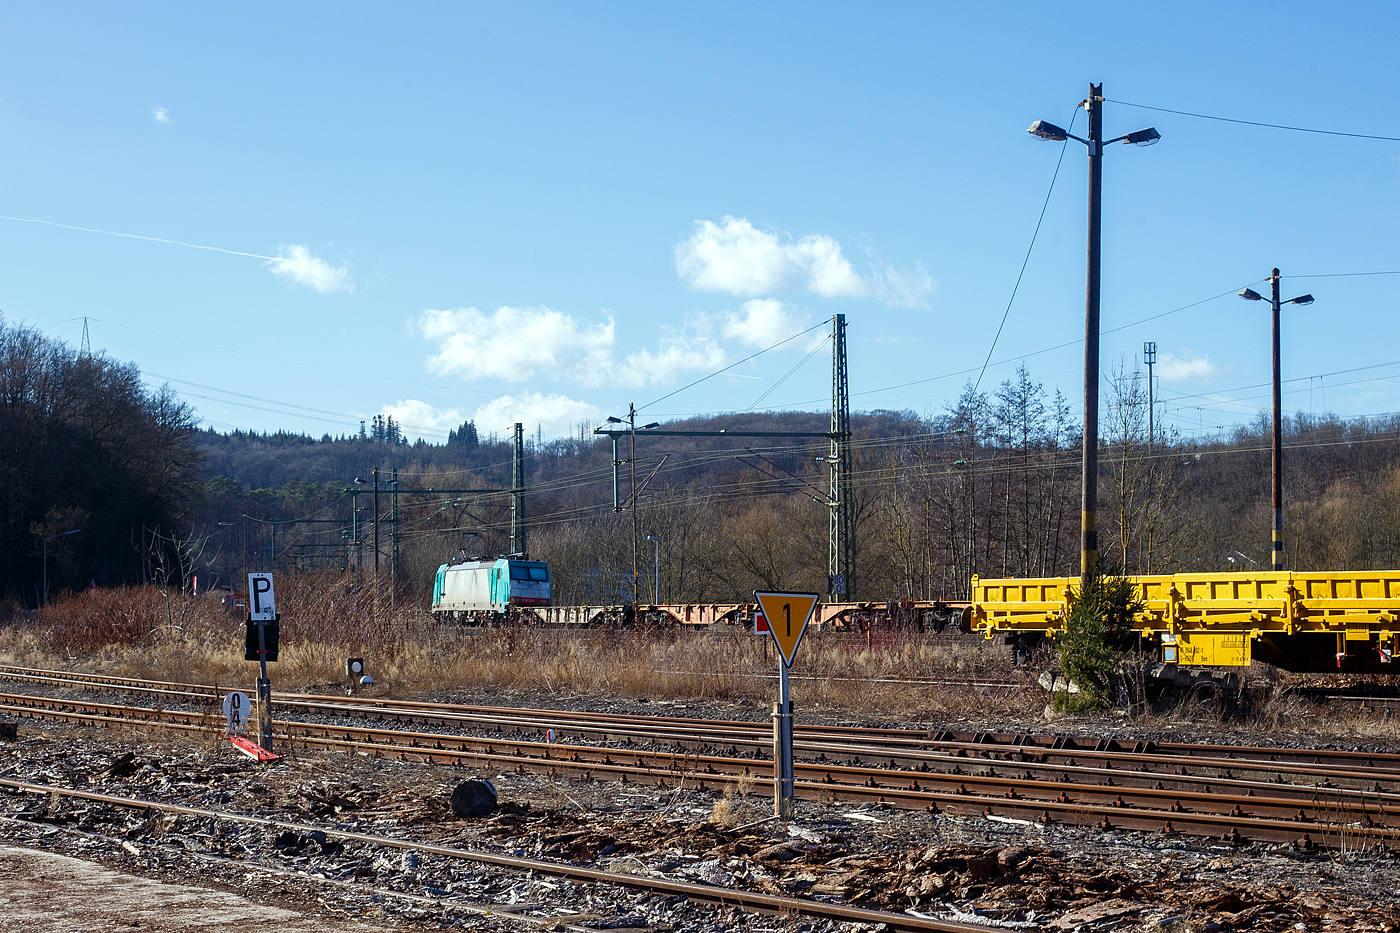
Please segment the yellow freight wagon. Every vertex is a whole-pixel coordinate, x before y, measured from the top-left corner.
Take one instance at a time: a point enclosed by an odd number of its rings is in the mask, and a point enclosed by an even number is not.
[[[1400,628],[1400,571],[1304,573],[1284,572],[1178,574],[1129,577],[1144,605],[1132,620],[1135,632],[1153,642],[1163,662],[1206,667],[1241,667],[1257,659],[1294,672],[1400,673],[1392,661]],[[1079,578],[985,579],[973,577],[970,628],[987,636],[1062,633],[1070,594],[1078,589]]]

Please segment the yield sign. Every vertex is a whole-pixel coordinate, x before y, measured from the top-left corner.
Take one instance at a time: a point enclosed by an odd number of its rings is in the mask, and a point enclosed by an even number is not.
[[[819,597],[816,593],[802,593],[754,592],[755,597],[762,609],[772,635],[786,666],[790,667]]]

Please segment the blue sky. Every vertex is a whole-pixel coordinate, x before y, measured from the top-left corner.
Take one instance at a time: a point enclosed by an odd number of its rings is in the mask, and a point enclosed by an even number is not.
[[[126,5],[8,4],[0,31],[0,215],[0,234],[0,312],[76,345],[87,316],[93,345],[177,389],[213,427],[344,433],[378,412],[395,413],[410,435],[436,441],[469,416],[490,432],[518,419],[550,436],[638,404],[648,421],[751,407],[822,409],[829,395],[829,350],[818,343],[833,312],[848,315],[853,406],[939,412],[988,357],[1062,148],[1024,133],[1035,118],[1066,125],[1092,82],[1104,81],[1109,135],[1155,125],[1164,138],[1155,148],[1111,147],[1105,161],[1103,369],[1158,343],[1164,418],[1187,434],[1249,419],[1268,401],[1268,308],[1233,297],[1277,266],[1288,276],[1399,271],[1400,143],[1287,132],[1136,109],[1121,102],[1363,134],[1400,136],[1395,5],[1191,4],[1109,10],[1078,4],[715,4]],[[1284,298],[1312,291],[1316,304],[1284,310],[1285,408],[1357,415],[1395,411],[1400,352],[1393,320],[1400,275],[1284,279]],[[1070,142],[1022,283],[981,385],[992,389],[1020,363],[1078,407],[1083,325],[1086,157]],[[810,326],[816,329],[690,390],[654,400]],[[52,223],[179,242],[185,245],[68,229]]]

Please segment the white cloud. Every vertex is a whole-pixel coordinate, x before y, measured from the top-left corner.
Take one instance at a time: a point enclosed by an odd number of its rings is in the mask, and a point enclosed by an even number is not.
[[[152,112],[153,118],[158,122],[167,123],[172,122],[169,112],[166,108],[160,107],[153,107]]]
[[[592,404],[562,395],[527,392],[517,395],[506,395],[488,402],[476,409],[473,418],[482,437],[491,433],[508,434],[517,422],[524,424],[527,435],[538,429],[546,436],[557,436],[573,432],[576,424],[586,421],[596,422],[601,419],[601,411]]]
[[[914,270],[910,272],[897,269],[891,264],[871,258],[875,267],[872,277],[874,295],[884,304],[897,307],[928,308],[928,297],[937,285],[920,262],[916,262]]]
[[[869,293],[869,285],[859,277],[843,254],[839,243],[828,236],[809,235],[795,242],[782,243],[776,234],[756,229],[748,220],[726,215],[719,224],[706,220],[696,221],[696,229],[691,237],[676,247],[677,272],[690,287],[702,290],[727,292],[740,296],[752,296],[772,292],[794,283],[824,297],[857,296]]]
[[[1223,371],[1210,362],[1208,357],[1196,355],[1194,351],[1185,350],[1182,357],[1176,357],[1169,353],[1162,354],[1155,366],[1157,374],[1163,382],[1178,382],[1194,380],[1211,380]]]
[[[516,422],[523,423],[531,436],[538,428],[546,437],[573,433],[578,422],[598,422],[602,416],[598,408],[590,403],[560,395],[525,392],[517,395],[505,395],[483,404],[470,414],[458,408],[438,408],[426,402],[414,399],[397,401],[384,406],[379,413],[393,418],[408,439],[422,438],[435,443],[445,443],[450,432],[459,428],[468,420],[473,420],[482,439],[493,432],[507,438]]]
[[[616,329],[610,316],[605,323],[585,324],[567,314],[544,307],[519,308],[504,306],[489,315],[475,308],[423,311],[418,324],[423,337],[438,343],[437,352],[428,358],[428,367],[437,373],[470,379],[495,377],[524,382],[542,370],[573,380],[588,381],[592,373],[612,365]]]
[[[434,442],[446,441],[449,432],[458,428],[469,419],[458,409],[439,409],[426,402],[411,399],[398,401],[383,408],[380,413],[394,419],[408,438],[421,438]]]
[[[725,362],[724,350],[711,338],[708,320],[695,315],[679,330],[664,329],[659,351],[640,350],[619,361],[613,352],[616,341],[615,324],[610,316],[605,323],[588,323],[546,307],[518,308],[504,306],[489,314],[474,308],[424,311],[417,325],[423,336],[437,344],[437,351],[428,358],[428,367],[436,373],[470,379],[493,377],[522,382],[540,373],[594,387],[606,385],[642,385],[663,382],[676,372],[717,367]]]
[[[672,375],[682,372],[721,368],[727,360],[724,349],[714,341],[709,320],[704,315],[696,314],[688,317],[683,327],[679,329],[664,327],[658,353],[644,349],[628,355],[623,365],[616,370],[610,379],[596,384],[608,383],[636,385],[668,382]]]
[[[277,256],[265,263],[277,275],[287,277],[300,284],[307,285],[322,293],[354,290],[347,267],[335,267],[310,253],[307,247],[301,245],[281,246]]]
[[[808,325],[807,319],[792,306],[775,299],[752,299],[741,305],[741,314],[729,314],[724,329],[724,337],[738,340],[748,346],[765,348],[770,347],[804,330]],[[808,336],[807,340],[788,343],[787,348],[811,350],[825,339],[825,332],[818,331]]]
[[[747,219],[726,215],[719,224],[706,220],[697,220],[695,232],[675,248],[677,273],[690,287],[700,290],[727,292],[742,297],[770,294],[786,287],[799,287],[824,297],[875,297],[888,305],[923,308],[935,283],[920,263],[912,273],[904,272],[871,257],[873,272],[866,278],[857,273],[835,239],[815,233],[794,241],[782,242],[777,234],[755,228]]]

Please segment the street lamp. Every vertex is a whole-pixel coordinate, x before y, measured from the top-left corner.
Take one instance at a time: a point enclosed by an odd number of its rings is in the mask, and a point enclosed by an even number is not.
[[[650,535],[646,538],[655,543],[654,583],[654,605],[659,605],[659,568],[660,546],[660,536]]]
[[[1306,294],[1284,302],[1280,301],[1280,273],[1278,268],[1274,268],[1269,279],[1271,283],[1273,428],[1272,449],[1272,497],[1273,503],[1272,570],[1283,571],[1282,516],[1281,446],[1280,311],[1282,304],[1308,305],[1314,302],[1313,295]],[[1241,298],[1252,301],[1264,300],[1262,295],[1246,287],[1238,293]]]
[[[633,596],[632,605],[636,607],[638,600],[638,559],[639,521],[637,509],[636,468],[636,410],[634,404],[629,404],[629,412],[626,422],[614,416],[608,416],[606,420],[609,424],[627,424],[631,439],[629,460],[631,477],[629,497],[631,501],[632,521],[632,584]],[[614,471],[614,511],[620,511],[616,486],[617,446],[617,432],[612,432]],[[660,427],[660,423],[654,422],[642,426],[643,431]]]
[[[64,536],[79,533],[82,529],[75,529],[44,538],[43,545],[43,604],[47,605],[48,598],[47,575],[47,548],[48,542]]]
[[[1158,131],[1150,127],[1106,141],[1102,140],[1103,85],[1091,85],[1089,96],[1082,104],[1088,112],[1089,124],[1088,139],[1081,138],[1047,121],[1036,121],[1027,129],[1030,134],[1042,140],[1055,141],[1074,139],[1087,146],[1089,160],[1088,230],[1084,375],[1084,431],[1082,464],[1081,579],[1086,582],[1095,570],[1097,559],[1097,435],[1098,399],[1102,186],[1101,163],[1104,146],[1116,142],[1144,146],[1155,144],[1160,138]]]

